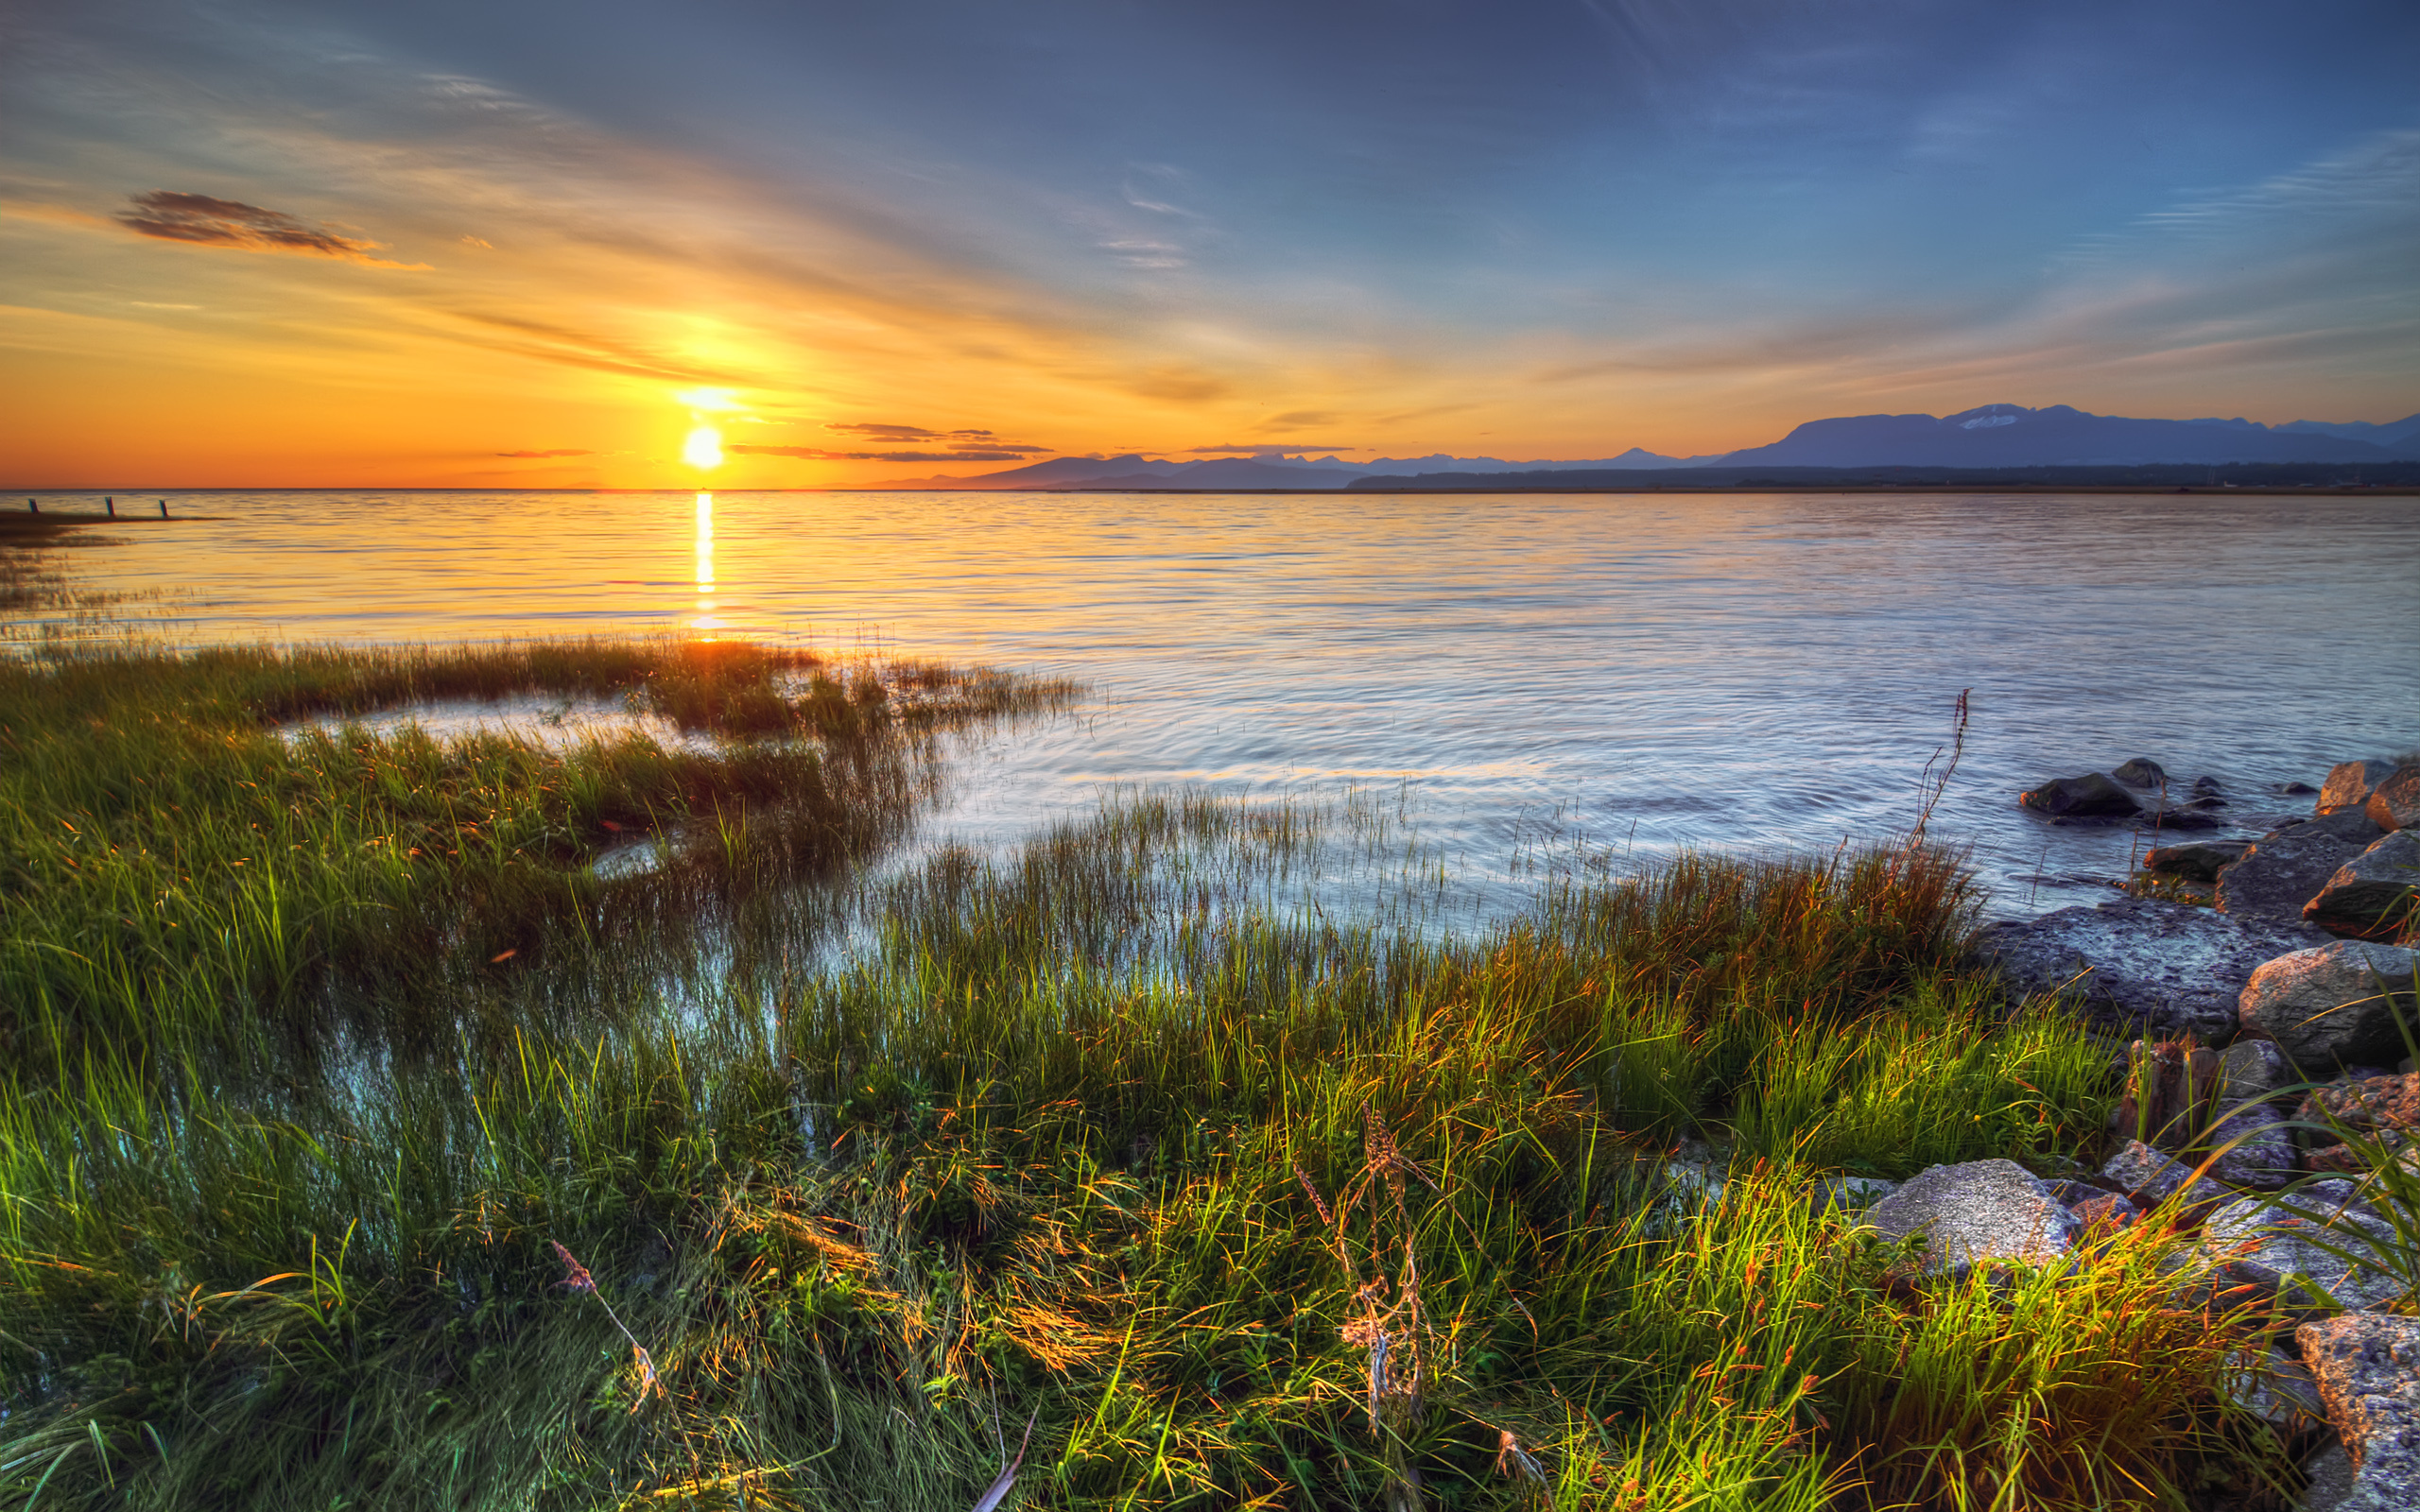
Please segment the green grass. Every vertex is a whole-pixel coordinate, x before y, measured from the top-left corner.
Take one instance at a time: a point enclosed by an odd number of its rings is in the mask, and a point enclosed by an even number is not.
[[[1579,867],[1517,920],[1456,933],[1437,924],[1434,859],[1399,849],[1370,808],[1133,794],[994,863],[956,850],[855,898],[820,884],[896,834],[924,784],[933,720],[1013,713],[1049,692],[925,668],[783,690],[796,668],[753,652],[593,646],[462,654],[72,658],[7,671],[11,1046],[0,1123],[0,1502],[50,1507],[971,1507],[1035,1421],[1015,1493],[1027,1505],[1708,1508],[2174,1506],[2281,1467],[2281,1448],[2213,1397],[2223,1358],[2262,1322],[2183,1307],[2168,1236],[2147,1226],[2074,1278],[1916,1285],[1911,1262],[1806,1198],[1817,1176],[2005,1155],[2048,1170],[2096,1148],[2118,1090],[2083,1027],[2045,1005],[2005,1004],[1963,961],[1976,902],[1956,856],[1917,846],[1753,861],[1693,855],[1634,873]],[[270,735],[267,720],[451,694],[628,689],[705,727],[817,733],[732,754]],[[601,884],[583,866],[612,819],[713,827],[714,843],[658,875]],[[1718,1205],[1700,1209],[1663,1176],[1668,1149],[1707,1138],[1734,1161]],[[1341,878],[1364,900],[1346,918],[1311,905]],[[594,1275],[596,1296],[569,1286],[559,1245]]]

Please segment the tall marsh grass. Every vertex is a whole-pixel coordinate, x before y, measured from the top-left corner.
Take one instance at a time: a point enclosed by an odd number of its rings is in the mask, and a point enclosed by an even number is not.
[[[724,757],[268,735],[268,714],[428,696],[441,661],[353,668],[335,657],[316,685],[250,662],[187,664],[207,693],[178,703],[173,668],[110,679],[27,670],[0,701],[12,812],[10,1077],[0,1102],[0,1502],[64,1507],[972,1507],[1011,1466],[1024,1505],[1714,1508],[2187,1506],[2219,1477],[2273,1472],[2281,1449],[2215,1394],[2221,1365],[2260,1321],[2181,1306],[2179,1254],[2148,1226],[2074,1274],[1938,1286],[1810,1190],[1820,1176],[2002,1155],[2049,1169],[2095,1146],[2116,1096],[2101,1051],[2055,1008],[2005,1003],[1962,959],[1976,902],[1955,855],[1915,844],[1755,862],[1705,856],[1564,876],[1521,918],[1462,932],[1415,928],[1427,873],[1407,865],[1401,902],[1334,917],[1298,893],[1353,828],[1349,810],[1136,794],[996,861],[952,850],[867,894],[859,948],[836,954],[710,906],[804,885],[895,833],[863,811],[915,789],[839,775],[910,689],[827,679],[864,725],[802,752]],[[579,868],[603,829],[748,805],[697,867],[717,885],[602,885]],[[1709,1205],[1666,1173],[1685,1138],[1728,1151],[1730,1177]],[[541,686],[674,675],[603,649],[544,672]],[[750,727],[771,669],[681,699]],[[541,678],[512,662],[451,677]]]

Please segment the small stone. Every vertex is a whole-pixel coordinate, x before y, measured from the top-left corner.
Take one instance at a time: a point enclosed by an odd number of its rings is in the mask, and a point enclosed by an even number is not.
[[[2420,907],[2420,830],[2409,829],[2386,835],[2344,864],[2303,909],[2304,920],[2342,936],[2380,940],[2393,940],[2413,922],[2415,907]]]
[[[2183,1191],[2187,1204],[2225,1201],[2237,1194],[2207,1176],[2196,1177],[2194,1164],[2180,1160],[2135,1139],[2123,1145],[2102,1168],[2101,1175],[2124,1190],[2138,1207],[2152,1208]]]
[[[2250,848],[2251,842],[2237,840],[2198,840],[2152,849],[2144,856],[2144,870],[2204,882],[2214,882],[2221,868],[2241,858]]]
[[[2317,1089],[2304,1099],[2296,1115],[2299,1122],[2331,1125],[2363,1132],[2380,1129],[2402,1130],[2420,1125],[2420,1073],[2342,1080]]]
[[[2327,1447],[2307,1459],[2301,1467],[2308,1485],[2299,1503],[2302,1512],[2343,1512],[2344,1504],[2353,1494],[2355,1474],[2350,1457],[2341,1442],[2331,1442]]]
[[[2157,763],[2147,758],[2138,757],[2130,760],[2115,768],[2110,775],[2118,782],[2135,788],[2157,788],[2163,785],[2168,778],[2165,769]]]
[[[2349,1309],[2377,1308],[2394,1302],[2406,1289],[2394,1271],[2394,1229],[2382,1215],[2350,1203],[2350,1182],[2317,1182],[2289,1196],[2248,1196],[2220,1210],[2204,1226],[2204,1242],[2213,1258],[2231,1264],[2235,1275],[2284,1292],[2289,1304],[2310,1307],[2331,1301]]]
[[[2230,1358],[2223,1380],[2230,1398],[2287,1436],[2328,1426],[2326,1410],[2312,1372],[2299,1360],[2274,1348],[2263,1351],[2238,1350]]]
[[[2067,1206],[2084,1230],[2109,1230],[2125,1227],[2140,1216],[2141,1211],[2126,1197],[2115,1193],[2104,1193]]]
[[[2209,1177],[2232,1187],[2266,1191],[2281,1189],[2299,1176],[2296,1148],[2286,1121],[2273,1108],[2258,1105],[2227,1117],[2185,1154],[2187,1159],[2198,1160],[2204,1152],[2216,1152],[2209,1157]]]
[[[2391,1061],[2404,1049],[2404,1029],[2398,1027],[2397,1011],[2411,1013],[2411,988],[2420,959],[2411,949],[2342,939],[2325,946],[2293,952],[2261,964],[2239,994],[2240,1025],[2247,1031],[2274,1040],[2291,1061],[2307,1072],[2325,1072],[2338,1066]]]
[[[2075,777],[2056,779],[2020,794],[2019,804],[2041,813],[2064,816],[2124,816],[2135,813],[2140,807],[2134,798],[2105,774],[2092,773]]]
[[[1888,1238],[1900,1239],[1924,1234],[1926,1270],[1959,1276],[1979,1263],[2011,1262],[2039,1265],[2058,1260],[2069,1251],[2078,1222],[2040,1178],[2006,1159],[1929,1167],[1867,1211],[1867,1223]]]
[[[2220,1100],[2222,1108],[2234,1108],[2257,1098],[2264,1098],[2299,1078],[2291,1066],[2275,1043],[2245,1036],[2229,1044],[2221,1054]]]
[[[2313,1173],[2327,1176],[2364,1178],[2378,1168],[2368,1160],[2368,1152],[2353,1143],[2332,1144],[2305,1156],[2305,1165]],[[2401,1136],[2387,1136],[2392,1147],[2400,1147]]]
[[[2377,760],[2343,762],[2331,768],[2321,787],[2315,808],[2322,814],[2349,809],[2358,810],[2364,806],[2377,784],[2392,775],[2396,768],[2388,762]]]
[[[2276,784],[2275,791],[2284,796],[2298,796],[2316,795],[2320,790],[2309,784],[2297,781]]]
[[[2224,819],[2209,809],[2225,807],[2223,800],[2198,800],[2189,806],[2173,806],[2138,814],[2134,820],[2136,829],[2153,832],[2187,832],[2216,829],[2224,826]]]
[[[2213,777],[2204,775],[2196,778],[2191,785],[2191,790],[2196,796],[2213,796],[2223,792],[2222,785]]]
[[[2420,1319],[2366,1314],[2350,1314],[2300,1325],[2294,1338],[2316,1383],[2318,1394],[2355,1470],[2352,1494],[2340,1507],[2411,1508],[2420,1505]]]
[[[2218,909],[2232,916],[2300,921],[2305,905],[2317,896],[2339,868],[2384,833],[2359,812],[2345,812],[2294,823],[2264,834],[2242,857],[2225,867],[2218,873]]]
[[[2398,767],[2373,789],[2363,806],[2364,816],[2388,831],[2403,831],[2420,827],[2420,765],[2406,765]]]

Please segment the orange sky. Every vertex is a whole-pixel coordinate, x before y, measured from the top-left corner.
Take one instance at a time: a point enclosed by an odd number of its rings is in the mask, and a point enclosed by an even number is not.
[[[2392,89],[2372,108],[2337,60],[2264,138],[2139,116],[2204,158],[2102,167],[2111,124],[2075,123],[2067,53],[1866,81],[1794,94],[1772,79],[1860,65],[1821,35],[1675,30],[1610,67],[1630,95],[1530,88],[1565,43],[1486,34],[1499,60],[1438,34],[1489,112],[1394,95],[1396,75],[1270,82],[1253,111],[1204,120],[1194,98],[1231,99],[1227,75],[1121,82],[1097,66],[1121,46],[1166,62],[1175,41],[1072,33],[1015,100],[975,96],[1024,85],[879,34],[746,34],[743,7],[687,36],[629,9],[581,41],[583,63],[443,8],[284,8],[230,16],[130,3],[19,26],[0,85],[10,158],[0,182],[0,487],[828,487],[995,471],[1051,455],[1253,451],[1536,458],[1713,453],[1767,442],[1822,415],[2068,404],[2109,414],[2392,421],[2420,404],[2420,327],[2408,255],[2419,136]],[[680,455],[700,414],[721,430],[726,461],[704,472]],[[1080,77],[1102,115],[1050,115]],[[2204,71],[2273,66],[2253,40]],[[1687,69],[1700,94],[1655,94]]]

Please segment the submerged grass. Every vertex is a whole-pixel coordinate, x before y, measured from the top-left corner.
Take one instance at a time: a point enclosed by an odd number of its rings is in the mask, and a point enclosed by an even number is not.
[[[1511,922],[1455,935],[1378,907],[1345,922],[1279,902],[1358,820],[1346,811],[1136,795],[995,863],[952,850],[871,896],[864,949],[837,959],[726,910],[880,842],[915,783],[874,776],[916,675],[827,679],[857,727],[824,724],[819,748],[724,754],[269,734],[271,719],[478,689],[648,688],[713,727],[752,729],[789,668],[727,651],[703,668],[666,650],[599,647],[473,658],[339,656],[25,668],[0,697],[12,820],[9,1077],[0,1106],[0,1502],[49,1507],[971,1507],[1001,1483],[1028,1505],[1709,1508],[2187,1506],[2281,1465],[2281,1449],[2216,1393],[2224,1362],[2264,1321],[2189,1308],[2158,1229],[2129,1232],[2074,1275],[1918,1284],[1913,1261],[1808,1195],[1817,1176],[2004,1155],[2051,1171],[2099,1140],[2115,1098],[2104,1052],[2053,1009],[2006,1003],[1962,961],[1975,902],[1956,855],[1917,845],[1761,862],[1691,855],[1636,874],[1582,870]],[[605,825],[697,817],[725,813],[699,876],[603,884],[582,868]],[[1666,1171],[1687,1138],[1731,1151],[1729,1177],[1710,1203]],[[970,705],[990,712],[1036,695],[994,681]],[[821,722],[811,679],[785,718]]]

